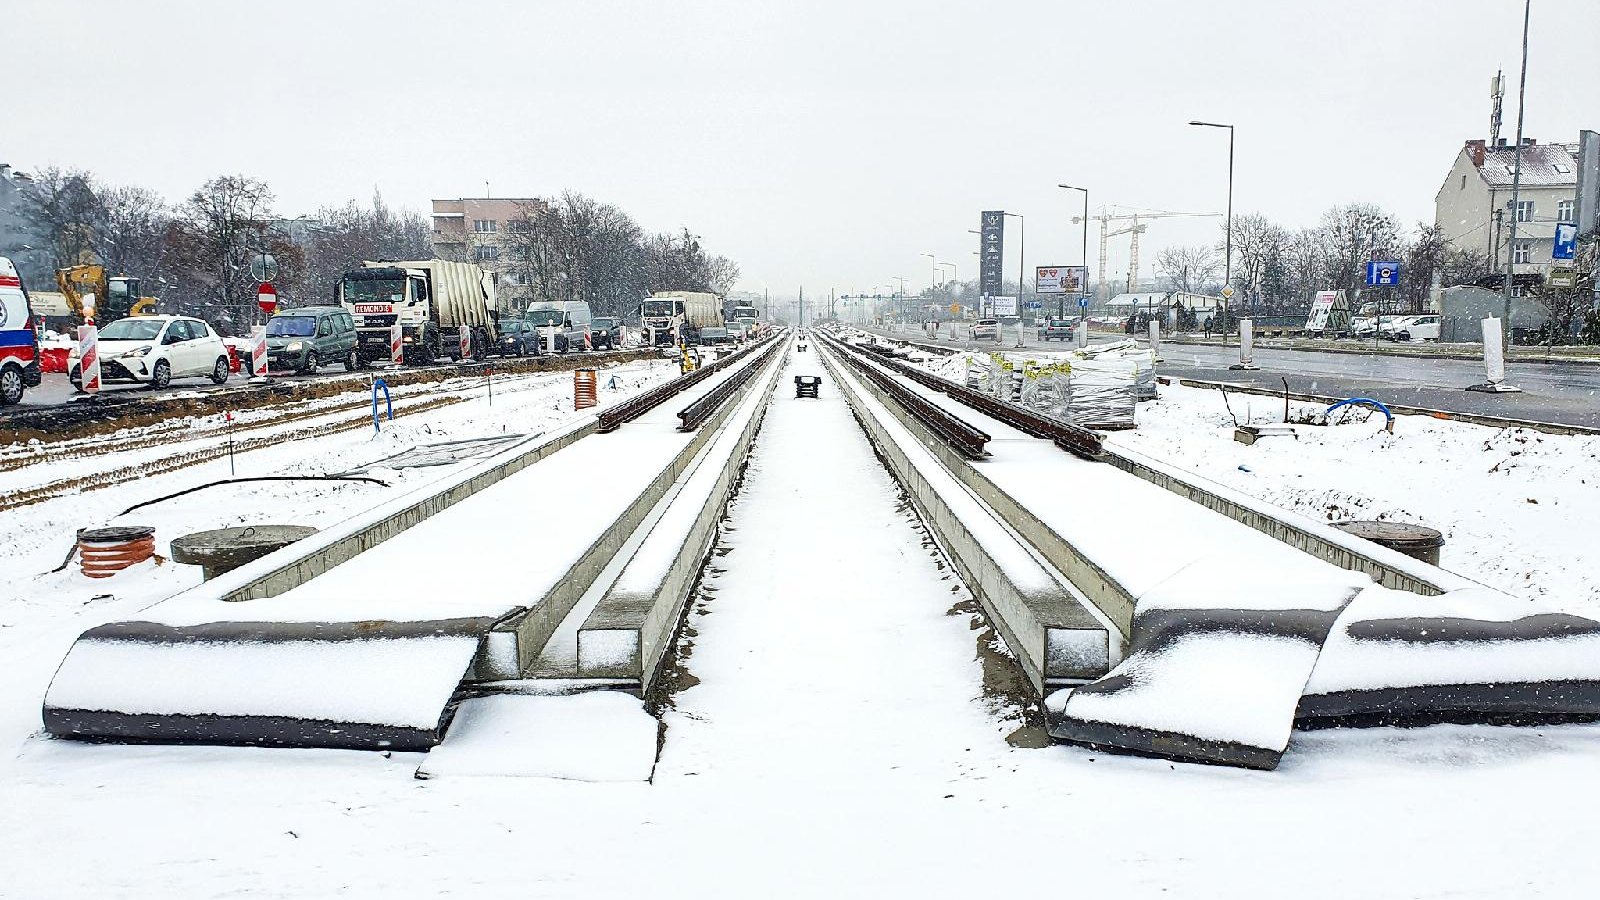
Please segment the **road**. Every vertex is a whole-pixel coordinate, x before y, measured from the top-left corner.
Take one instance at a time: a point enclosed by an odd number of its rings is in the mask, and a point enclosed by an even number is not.
[[[1255,372],[1228,369],[1240,360],[1237,347],[1164,343],[1158,373],[1168,376],[1228,382],[1281,391],[1286,378],[1292,391],[1339,397],[1366,396],[1388,403],[1478,415],[1495,416],[1600,429],[1600,365],[1577,362],[1514,362],[1508,368],[1508,382],[1522,388],[1522,393],[1490,394],[1466,391],[1465,387],[1485,381],[1483,364],[1479,361],[1261,348],[1254,350]],[[940,337],[930,342],[965,349],[998,350],[1013,349],[1019,341],[1015,330],[1007,328],[999,341],[974,342],[961,337]],[[1062,349],[1059,343],[1038,341],[1033,328],[1023,327],[1022,346],[1036,351]],[[889,336],[928,341],[918,330],[869,329]],[[1091,334],[1091,344],[1107,343],[1122,339],[1121,335]]]

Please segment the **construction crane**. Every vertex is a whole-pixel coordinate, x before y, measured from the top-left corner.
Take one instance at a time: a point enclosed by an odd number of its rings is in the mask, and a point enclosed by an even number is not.
[[[1189,213],[1157,210],[1112,214],[1107,207],[1102,207],[1099,215],[1091,217],[1100,224],[1099,263],[1097,274],[1097,299],[1102,305],[1107,299],[1108,284],[1105,277],[1108,252],[1108,239],[1125,234],[1131,235],[1128,283],[1128,291],[1133,292],[1137,284],[1139,252],[1139,236],[1149,228],[1143,220],[1173,217],[1217,217],[1220,213]],[[1129,222],[1127,226],[1110,231],[1112,223]],[[1081,224],[1084,219],[1080,216],[1073,216],[1073,224]]]

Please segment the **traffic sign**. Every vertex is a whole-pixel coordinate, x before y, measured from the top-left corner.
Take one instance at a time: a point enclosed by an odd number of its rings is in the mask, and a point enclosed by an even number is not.
[[[1089,299],[1086,295],[1079,298],[1079,305],[1081,310],[1087,311],[1089,304]]]
[[[1577,271],[1572,268],[1552,268],[1547,279],[1547,283],[1550,287],[1560,289],[1574,289],[1577,285]]]
[[[1229,300],[1233,297],[1235,292],[1232,286],[1225,286],[1222,290],[1221,295],[1224,300]]]
[[[1397,286],[1401,267],[1399,261],[1373,261],[1368,263],[1365,283],[1369,286]]]
[[[1576,256],[1577,234],[1577,224],[1564,222],[1556,224],[1555,229],[1552,258],[1556,260],[1573,260]]]
[[[949,306],[949,312],[954,315],[961,313],[962,307],[958,304],[954,304],[954,303]]]
[[[275,280],[279,272],[279,267],[275,257],[265,252],[252,255],[250,262],[250,271],[253,278],[259,282],[271,282]]]
[[[258,286],[257,297],[258,306],[265,315],[271,316],[279,304],[276,290],[270,281],[264,281]]]

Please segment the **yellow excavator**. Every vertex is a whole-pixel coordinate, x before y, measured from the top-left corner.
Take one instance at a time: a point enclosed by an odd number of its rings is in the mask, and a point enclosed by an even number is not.
[[[85,318],[85,295],[92,297],[93,317],[97,325],[102,326],[123,317],[153,314],[159,299],[141,295],[141,283],[139,278],[121,276],[107,277],[103,266],[96,264],[82,264],[56,270],[56,282],[72,314],[80,320]]]

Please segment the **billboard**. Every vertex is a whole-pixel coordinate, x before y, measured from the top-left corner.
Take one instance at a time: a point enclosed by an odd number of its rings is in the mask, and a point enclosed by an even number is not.
[[[979,289],[980,294],[994,296],[1002,291],[1004,211],[984,211],[981,215],[980,238],[980,266]]]
[[[990,314],[995,317],[1006,316],[1013,316],[1017,314],[1017,296],[994,296],[990,299]]]
[[[1078,295],[1087,293],[1087,266],[1044,266],[1036,268],[1036,294],[1067,294]]]

